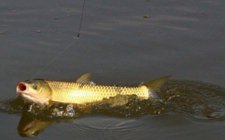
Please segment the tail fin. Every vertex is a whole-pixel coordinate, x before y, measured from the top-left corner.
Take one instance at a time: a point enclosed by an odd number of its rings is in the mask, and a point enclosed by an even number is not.
[[[158,98],[159,98],[158,94],[156,93],[159,92],[162,86],[169,80],[170,76],[165,76],[163,77],[162,77],[158,79],[152,80],[148,82],[143,84],[143,85],[147,87],[149,91],[149,97]]]

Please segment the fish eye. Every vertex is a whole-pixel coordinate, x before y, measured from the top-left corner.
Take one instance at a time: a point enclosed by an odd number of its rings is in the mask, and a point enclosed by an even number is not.
[[[37,84],[33,84],[32,88],[33,86],[33,89],[37,90],[38,88]]]

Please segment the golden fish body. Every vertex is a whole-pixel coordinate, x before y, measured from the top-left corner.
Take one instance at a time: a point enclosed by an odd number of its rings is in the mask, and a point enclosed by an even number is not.
[[[90,74],[88,73],[83,75],[74,82],[63,82],[59,81],[41,80],[28,80],[23,82],[19,82],[17,86],[17,92],[24,98],[32,102],[43,104],[47,104],[47,105],[51,102],[69,103],[78,104],[82,104],[101,101],[101,100],[116,96],[117,95],[135,95],[141,99],[146,99],[153,98],[157,97],[155,93],[159,90],[162,85],[167,81],[168,77],[163,77],[159,79],[148,82],[140,86],[134,87],[122,87],[112,86],[94,85],[90,80]]]
[[[147,87],[146,86],[134,87],[122,87],[110,86],[92,85],[88,84],[84,84],[69,82],[45,81],[49,84],[49,85],[52,90],[52,94],[51,99],[52,101],[68,103],[73,103],[80,104],[94,102],[103,100],[104,98],[108,98],[113,97],[117,95],[136,95],[141,99],[148,99],[149,97],[149,91]]]

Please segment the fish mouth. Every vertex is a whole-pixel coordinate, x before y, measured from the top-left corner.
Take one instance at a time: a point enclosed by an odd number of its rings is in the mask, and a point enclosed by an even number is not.
[[[25,91],[27,88],[26,84],[22,82],[21,82],[17,84],[17,90],[21,91]]]
[[[32,99],[34,98],[31,93],[18,91],[18,93],[17,91],[18,95],[30,100],[34,100]]]
[[[23,82],[21,82],[17,84],[17,86],[16,91],[18,95],[23,97],[29,100],[33,100],[34,98],[32,95],[31,91],[30,93],[29,91],[26,84]]]
[[[16,90],[19,95],[20,95],[26,92],[27,88],[26,84],[22,82],[21,82],[17,84]]]
[[[18,92],[18,95],[22,97],[25,101],[37,103],[41,102],[40,101],[40,99],[36,97],[36,96],[31,93],[27,92]]]

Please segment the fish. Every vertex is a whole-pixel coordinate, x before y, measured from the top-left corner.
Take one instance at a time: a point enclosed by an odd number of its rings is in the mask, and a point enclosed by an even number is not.
[[[121,86],[117,86],[97,85],[91,81],[91,73],[86,73],[82,75],[74,82],[48,80],[40,79],[28,80],[17,83],[16,90],[19,96],[21,96],[26,100],[35,103],[44,105],[48,105],[57,102],[57,103],[80,104],[92,103],[96,102],[100,102],[105,99],[109,99],[110,97],[114,97],[118,95],[136,95],[140,100],[151,99],[158,99],[159,97],[157,94],[163,84],[168,80],[170,76],[165,76],[133,87]]]

